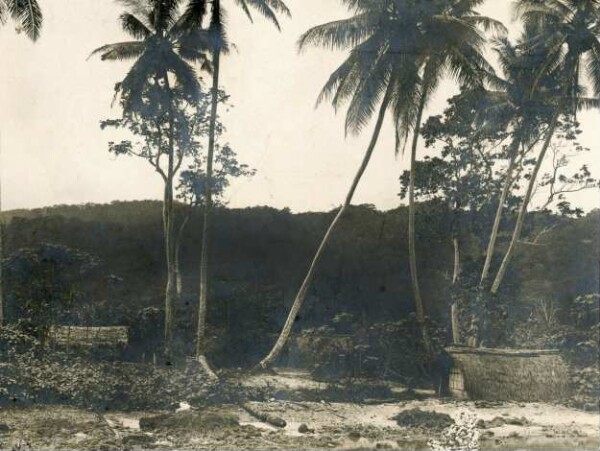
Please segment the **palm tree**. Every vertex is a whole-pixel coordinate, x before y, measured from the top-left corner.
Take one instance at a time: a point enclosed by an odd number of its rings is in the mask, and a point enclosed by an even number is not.
[[[176,297],[176,284],[174,220],[173,208],[174,198],[173,182],[183,160],[182,148],[176,152],[177,127],[174,106],[176,97],[184,94],[194,101],[198,101],[200,94],[200,86],[196,72],[190,63],[198,62],[207,63],[202,44],[206,45],[205,36],[198,30],[193,33],[189,30],[183,31],[183,19],[178,13],[179,2],[175,0],[119,0],[129,9],[119,17],[123,30],[135,40],[105,45],[95,50],[92,55],[99,54],[102,60],[135,60],[124,80],[116,85],[116,91],[121,97],[124,112],[135,113],[147,118],[155,114],[165,114],[168,122],[168,131],[164,141],[168,163],[166,170],[161,169],[158,159],[152,163],[164,181],[163,208],[163,228],[167,268],[167,280],[165,294],[165,351],[167,358],[170,354],[173,335],[173,308]],[[151,81],[161,94],[154,97],[155,103],[149,107],[153,110],[148,114],[144,96]],[[162,140],[159,146],[163,146]]]
[[[530,39],[525,34],[518,45],[514,45],[505,38],[497,40],[494,48],[504,77],[494,74],[488,74],[488,80],[496,90],[487,90],[477,93],[481,112],[477,120],[482,129],[490,127],[496,129],[512,129],[512,141],[508,149],[509,161],[492,228],[480,280],[480,286],[483,286],[488,277],[500,225],[507,199],[515,181],[515,171],[518,165],[519,155],[525,156],[537,142],[540,136],[540,127],[551,120],[548,107],[550,102],[558,96],[556,73],[548,73],[538,78],[537,68],[545,55],[541,52],[520,52],[519,48]]]
[[[17,32],[23,31],[31,40],[35,41],[39,38],[43,19],[42,12],[37,0],[0,0],[0,25],[5,25],[7,13],[13,20],[17,22]]]
[[[541,52],[547,56],[539,66],[537,73],[539,78],[552,71],[557,71],[559,75],[560,89],[561,95],[554,105],[552,118],[550,122],[520,209],[509,245],[491,288],[493,294],[497,293],[516,248],[538,175],[546,153],[562,115],[571,116],[581,107],[598,107],[599,103],[597,98],[600,94],[600,2],[596,0],[519,0],[516,5],[516,11],[523,20],[531,38],[524,46],[524,51]],[[584,90],[579,83],[585,75],[589,78],[595,98],[590,99],[583,97]]]
[[[397,148],[413,132],[411,168],[414,169],[420,124],[426,103],[446,69],[462,84],[472,85],[479,82],[481,69],[491,70],[482,55],[481,48],[485,41],[477,26],[482,25],[487,28],[500,26],[496,21],[477,15],[472,9],[482,2],[478,0],[436,0],[425,2],[410,0],[342,0],[355,14],[350,18],[332,22],[312,28],[301,37],[299,45],[301,50],[310,45],[318,45],[333,49],[350,49],[349,56],[330,77],[319,97],[318,102],[331,98],[336,109],[349,100],[346,118],[346,131],[359,133],[371,118],[379,103],[379,111],[371,140],[344,202],[325,234],[300,288],[278,339],[271,351],[258,365],[263,368],[271,366],[282,350],[291,332],[294,321],[301,307],[325,247],[338,222],[350,204],[358,184],[367,167],[379,137],[387,110],[391,111],[396,127]],[[411,169],[409,231],[411,274],[417,315],[428,354],[431,346],[424,326],[425,316],[417,279],[414,239],[414,170]]]
[[[220,78],[221,56],[228,53],[229,47],[229,42],[226,31],[226,13],[222,5],[222,0],[212,0],[208,30],[208,47],[212,56],[212,103],[210,117],[208,151],[206,165],[206,178],[204,198],[205,203],[202,240],[200,271],[200,287],[198,321],[196,345],[196,355],[199,362],[209,374],[213,374],[205,357],[206,316],[208,301],[208,278],[211,214],[213,203],[212,195],[213,177],[213,169],[217,128],[217,121],[218,105],[220,101],[219,82]],[[273,24],[280,31],[280,26],[277,15],[282,14],[290,16],[290,11],[282,0],[235,0],[236,4],[240,7],[252,22],[252,8]],[[207,11],[207,0],[190,0],[184,15],[190,29],[201,28],[203,19]]]

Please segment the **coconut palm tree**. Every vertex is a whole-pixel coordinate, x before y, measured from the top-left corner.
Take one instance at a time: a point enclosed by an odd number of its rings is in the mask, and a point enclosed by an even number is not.
[[[17,23],[17,32],[23,31],[31,40],[35,41],[39,38],[43,19],[42,12],[37,0],[0,0],[0,25],[5,24],[7,15],[10,15],[13,20]]]
[[[163,211],[163,228],[167,267],[167,280],[165,294],[165,354],[170,355],[173,332],[173,308],[176,297],[176,287],[174,217],[173,211],[174,195],[173,182],[183,160],[183,152],[175,150],[177,137],[176,114],[173,107],[177,97],[184,96],[192,101],[198,101],[200,94],[200,86],[197,74],[191,64],[199,62],[205,65],[206,35],[199,31],[183,30],[183,19],[178,12],[179,4],[178,0],[119,0],[127,9],[120,17],[122,29],[135,40],[104,45],[91,54],[99,54],[102,60],[114,61],[121,60],[134,60],[133,64],[126,76],[116,87],[116,94],[120,95],[124,112],[138,114],[146,118],[156,114],[165,114],[168,119],[168,136],[158,146],[166,146],[167,167],[164,171],[156,160],[155,168],[164,180]],[[145,96],[151,83],[155,93],[153,105],[148,106]]]
[[[493,294],[497,293],[516,248],[539,172],[561,116],[573,116],[580,107],[599,107],[598,98],[600,94],[600,2],[596,0],[519,0],[516,4],[516,13],[522,18],[530,38],[524,46],[524,51],[539,52],[547,55],[539,66],[537,73],[538,79],[552,71],[558,71],[561,95],[553,105],[553,114],[523,199],[509,245],[491,288]],[[585,91],[580,84],[585,75],[589,80],[595,98],[584,98]]]
[[[258,365],[263,368],[271,366],[282,350],[291,332],[294,321],[302,305],[322,254],[333,231],[351,202],[357,187],[367,167],[379,137],[386,113],[389,109],[396,125],[397,150],[413,131],[411,168],[414,169],[421,119],[427,102],[442,76],[447,71],[462,84],[471,85],[480,83],[482,69],[491,70],[481,53],[485,40],[479,28],[501,27],[499,23],[474,12],[473,8],[482,2],[478,0],[434,0],[426,2],[411,0],[342,0],[354,13],[353,17],[324,24],[310,29],[299,39],[300,50],[312,44],[332,49],[349,49],[349,56],[331,76],[321,92],[318,103],[329,98],[336,109],[347,102],[346,131],[358,133],[365,127],[379,106],[379,110],[371,140],[343,204],[325,233],[297,295],[278,339],[271,351]],[[425,315],[417,279],[414,237],[414,170],[411,170],[409,240],[411,253],[410,264],[417,315],[428,355],[431,347],[424,324]]]
[[[226,30],[226,14],[223,4],[223,0],[212,0],[211,5],[208,29],[208,47],[211,53],[212,69],[212,104],[210,116],[208,149],[205,174],[206,180],[204,198],[205,202],[201,254],[199,307],[196,343],[196,355],[198,360],[208,373],[213,374],[205,357],[206,316],[208,301],[208,277],[211,215],[213,203],[212,197],[213,169],[217,128],[217,113],[221,95],[219,91],[219,87],[221,64],[221,56],[228,53],[230,45]],[[234,4],[238,5],[252,22],[252,10],[257,12],[269,21],[280,31],[279,14],[290,16],[290,11],[282,0],[235,0]],[[184,13],[188,29],[202,28],[202,22],[207,12],[207,0],[190,0]]]
[[[504,38],[497,40],[494,47],[503,75],[489,74],[488,80],[494,89],[473,93],[478,96],[481,113],[477,119],[482,130],[489,128],[512,130],[512,140],[508,149],[509,161],[492,228],[480,280],[480,286],[483,286],[488,277],[500,225],[506,202],[515,181],[515,171],[518,165],[518,157],[527,154],[536,143],[541,135],[540,128],[550,122],[552,115],[548,105],[559,95],[556,73],[547,73],[542,77],[538,76],[537,69],[546,56],[543,52],[520,52],[520,47],[530,39],[525,34],[516,46]]]

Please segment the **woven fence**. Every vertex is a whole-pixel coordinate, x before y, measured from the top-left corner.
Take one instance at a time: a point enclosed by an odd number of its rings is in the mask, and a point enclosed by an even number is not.
[[[563,399],[568,395],[568,369],[561,357],[558,350],[525,350],[457,347],[446,348],[453,360],[453,366],[450,379],[450,389],[455,397],[482,400],[505,401],[555,401]]]

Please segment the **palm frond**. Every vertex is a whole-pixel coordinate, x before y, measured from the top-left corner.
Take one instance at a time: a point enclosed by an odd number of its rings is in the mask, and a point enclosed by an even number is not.
[[[252,15],[247,2],[246,0],[235,0],[236,3],[242,10],[246,15],[251,22],[253,22],[253,20]]]
[[[0,0],[0,25],[4,25],[6,22],[6,14],[7,6],[5,2],[5,0]]]
[[[100,54],[101,60],[108,60],[112,61],[119,60],[117,61],[127,60],[140,57],[146,48],[142,42],[134,41],[129,42],[123,42],[104,45],[94,50],[90,55],[88,59],[97,54]]]
[[[124,13],[120,16],[120,20],[122,28],[125,32],[134,38],[142,40],[150,36],[152,32],[149,28],[149,24],[145,24],[142,20],[130,13]]]
[[[267,4],[271,7],[271,9],[278,13],[283,14],[288,17],[291,17],[291,12],[290,10],[285,3],[281,0],[265,0]]]
[[[326,47],[334,50],[341,49],[345,49],[357,46],[371,35],[377,31],[377,23],[373,21],[373,17],[371,13],[363,13],[350,18],[335,21],[314,27],[310,29],[301,36],[298,42],[299,49],[302,50],[309,45]]]
[[[171,31],[176,34],[179,33],[184,33],[191,30],[195,30],[202,26],[202,23],[207,13],[207,8],[208,0],[189,0],[182,14],[173,26]]]
[[[43,20],[42,12],[37,0],[7,0],[7,4],[8,10],[11,16],[21,27],[25,33],[31,40],[35,41],[39,38]]]
[[[586,54],[585,65],[586,73],[592,84],[593,91],[595,96],[600,96],[600,44],[596,39],[592,45],[591,51],[587,56]]]
[[[266,19],[270,22],[279,30],[282,30],[276,14],[274,10],[270,6],[267,2],[267,0],[235,0],[237,1],[246,3],[262,15]]]
[[[368,123],[375,111],[376,107],[387,87],[391,72],[391,68],[389,62],[386,57],[380,55],[378,59],[364,75],[355,90],[349,105],[345,123],[346,133],[359,134]]]

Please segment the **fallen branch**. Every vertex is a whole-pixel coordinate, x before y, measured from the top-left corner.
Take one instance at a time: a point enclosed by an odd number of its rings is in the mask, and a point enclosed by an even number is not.
[[[287,422],[282,418],[272,414],[259,412],[253,408],[247,403],[243,403],[239,406],[252,416],[263,422],[279,428],[286,428]]]

